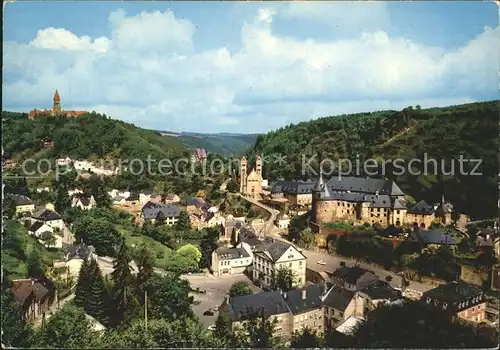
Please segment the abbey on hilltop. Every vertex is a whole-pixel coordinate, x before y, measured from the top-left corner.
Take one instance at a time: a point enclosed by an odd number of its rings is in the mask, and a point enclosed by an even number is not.
[[[53,109],[35,109],[29,112],[28,117],[29,119],[33,119],[40,115],[58,116],[77,117],[87,113],[87,111],[62,110],[61,105],[61,99],[57,89],[54,94],[53,101]]]
[[[264,180],[262,176],[262,158],[258,153],[256,156],[256,164],[250,173],[248,173],[247,164],[247,160],[245,156],[241,159],[240,164],[240,193],[244,194],[255,200],[260,200],[262,197],[263,192],[264,194],[263,188],[267,186],[267,180]]]

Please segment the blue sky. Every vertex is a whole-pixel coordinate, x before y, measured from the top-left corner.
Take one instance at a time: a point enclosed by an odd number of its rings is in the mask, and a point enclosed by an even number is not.
[[[312,3],[270,2],[241,3],[231,2],[18,2],[6,4],[4,15],[4,109],[20,111],[50,107],[53,91],[57,88],[61,94],[63,108],[95,110],[144,127],[177,131],[216,132],[264,132],[294,122],[330,115],[390,108],[397,109],[410,105],[439,106],[498,98],[498,7],[492,2],[390,2],[384,3],[316,2]]]

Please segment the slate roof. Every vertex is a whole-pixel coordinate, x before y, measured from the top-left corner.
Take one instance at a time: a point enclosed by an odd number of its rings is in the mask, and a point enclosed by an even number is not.
[[[159,214],[164,217],[177,217],[180,215],[181,209],[180,207],[172,204],[158,204],[151,202],[147,202],[141,210],[145,219],[156,219]]]
[[[427,231],[419,228],[415,228],[409,238],[410,241],[414,241],[426,244],[452,245],[456,245],[457,243],[456,239],[452,235],[445,232],[437,228],[432,228]]]
[[[14,194],[7,194],[8,197],[13,201],[16,206],[23,205],[28,205],[33,204],[32,200],[28,197],[24,195]]]
[[[337,278],[352,285],[355,285],[357,290],[361,289],[372,283],[378,279],[372,272],[356,266],[352,267],[341,267],[332,273],[332,277]]]
[[[29,231],[34,232],[35,232],[41,227],[45,224],[44,223],[40,221],[35,221],[37,222],[33,223],[29,229]]]
[[[407,212],[409,213],[416,214],[425,214],[429,215],[433,213],[434,213],[434,207],[430,205],[423,200],[421,200],[410,208],[409,208]]]
[[[33,214],[32,217],[39,220],[46,221],[51,221],[58,220],[62,219],[61,215],[55,211],[44,208],[42,208]]]
[[[322,304],[322,299],[323,287],[318,284],[313,284],[303,288],[296,289],[286,292],[286,302],[290,310],[293,314],[297,314],[313,310],[319,308]],[[302,292],[305,288],[306,294],[306,298],[302,300]]]
[[[269,292],[264,292],[242,296],[232,297],[229,299],[228,310],[231,321],[240,321],[248,319],[248,312],[262,312],[265,316],[269,316],[281,314],[289,312],[288,306],[279,291],[271,291]]]
[[[246,250],[242,248],[234,248],[220,247],[215,250],[215,252],[220,259],[226,260],[230,260],[250,257],[250,256]]]
[[[195,206],[195,207],[204,211],[207,211],[211,206],[211,204],[207,202],[206,203],[203,199],[196,197],[195,198],[191,198],[187,203],[187,206]]]
[[[260,246],[256,247],[255,252],[262,252],[269,256],[275,263],[292,245],[279,240],[275,240],[267,237]]]
[[[369,194],[376,194],[394,196],[403,196],[404,194],[394,181],[390,180],[369,178],[345,176],[340,177],[338,176],[333,176],[328,182],[328,184],[333,191],[347,191],[364,193]]]
[[[367,195],[363,198],[365,202],[369,202],[371,208],[390,208],[392,207],[392,203],[391,198],[389,195]]]
[[[361,292],[369,296],[373,300],[384,299],[388,300],[392,300],[400,297],[400,293],[396,290],[392,288],[390,284],[384,281],[379,280],[369,285],[361,290]]]
[[[479,286],[472,284],[467,283],[461,280],[455,282],[451,282],[446,284],[442,284],[439,286],[426,292],[424,292],[422,298],[427,297],[439,300],[450,302],[456,302],[473,297],[482,296],[484,292]]]
[[[351,301],[354,296],[355,292],[347,290],[336,285],[333,285],[323,299],[324,305],[331,307],[337,310],[344,311],[347,307]]]
[[[64,243],[62,245],[63,250],[65,250],[67,260],[72,260],[70,259],[77,258],[86,259],[93,253],[95,253],[95,249],[92,245],[88,246],[84,243],[82,242],[76,245],[72,245]]]
[[[138,201],[139,199],[139,193],[137,192],[131,192],[129,198],[128,196],[127,201]]]
[[[79,198],[81,202],[84,206],[86,206],[90,205],[91,201],[93,198],[92,194],[91,196],[83,196]]]
[[[296,194],[308,194],[312,193],[313,188],[316,183],[311,180],[304,181],[300,180],[292,180],[288,181],[284,180],[280,180],[273,183],[270,187],[270,192],[273,193]]]

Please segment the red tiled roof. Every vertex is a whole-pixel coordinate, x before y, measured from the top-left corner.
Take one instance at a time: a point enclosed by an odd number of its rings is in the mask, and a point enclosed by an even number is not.
[[[57,88],[54,95],[54,101],[60,101],[60,97],[58,93]]]

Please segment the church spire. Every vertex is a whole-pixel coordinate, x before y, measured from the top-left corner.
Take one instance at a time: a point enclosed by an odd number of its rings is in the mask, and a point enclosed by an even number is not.
[[[53,103],[53,110],[56,114],[57,113],[61,112],[60,98],[57,88],[54,94]]]

